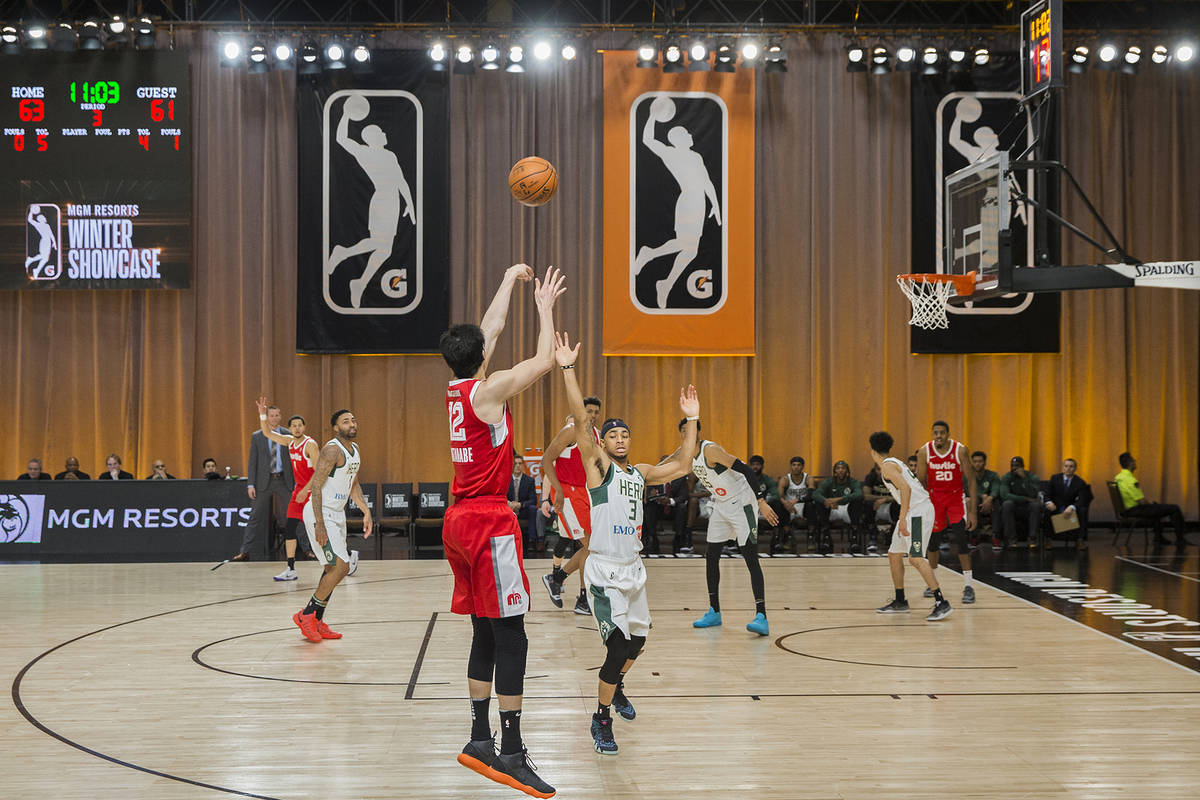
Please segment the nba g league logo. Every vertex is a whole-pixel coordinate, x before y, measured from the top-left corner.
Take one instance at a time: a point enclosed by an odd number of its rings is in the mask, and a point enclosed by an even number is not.
[[[728,291],[727,177],[729,116],[725,103],[718,95],[702,92],[646,92],[633,101],[630,117],[630,296],[634,307],[646,314],[712,314],[724,305]]]

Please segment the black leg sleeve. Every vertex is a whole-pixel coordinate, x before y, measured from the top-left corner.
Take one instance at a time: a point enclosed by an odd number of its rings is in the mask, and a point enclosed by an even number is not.
[[[468,678],[489,683],[493,681],[496,645],[490,621],[471,615],[473,634],[467,672]]]
[[[495,690],[498,695],[509,695],[518,696],[523,694],[523,682],[526,666],[528,646],[528,641],[524,626],[524,615],[513,617],[487,620],[491,625],[495,643]]]
[[[757,549],[753,544],[748,543],[740,549],[749,572],[756,608],[759,613],[764,613],[765,601],[765,583]]]
[[[720,612],[719,596],[721,543],[708,542],[706,552],[706,578],[710,605],[714,611]]]

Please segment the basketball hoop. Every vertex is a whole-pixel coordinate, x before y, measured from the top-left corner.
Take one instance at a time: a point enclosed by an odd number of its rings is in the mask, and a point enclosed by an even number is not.
[[[898,275],[896,281],[911,304],[912,312],[909,324],[928,330],[949,328],[947,312],[950,298],[955,295],[966,296],[974,293],[976,272],[972,271],[964,275],[956,275],[936,273],[904,274]]]

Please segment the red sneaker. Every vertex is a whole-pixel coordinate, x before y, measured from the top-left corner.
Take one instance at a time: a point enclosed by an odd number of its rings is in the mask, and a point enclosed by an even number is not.
[[[342,638],[342,634],[331,630],[328,625],[321,620],[316,620],[316,628],[322,639],[338,639]]]
[[[300,629],[305,638],[312,642],[322,642],[322,636],[317,626],[318,622],[314,613],[305,615],[301,612],[297,612],[293,617],[293,621]]]

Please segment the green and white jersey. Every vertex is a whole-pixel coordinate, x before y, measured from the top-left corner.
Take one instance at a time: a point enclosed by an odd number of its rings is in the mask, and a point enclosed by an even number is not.
[[[622,562],[638,561],[642,547],[641,538],[645,489],[645,479],[633,465],[624,470],[611,461],[602,486],[589,489],[591,505],[591,522],[592,530],[587,543],[590,554]]]
[[[360,457],[357,445],[352,443],[353,452],[350,451],[335,437],[327,444],[336,444],[345,456],[345,464],[340,467],[334,467],[329,477],[322,486],[322,510],[328,512],[343,513],[349,497],[350,490],[360,466]]]
[[[924,503],[931,503],[929,495],[926,489],[916,478],[903,461],[893,457],[889,457],[882,463],[894,462],[901,468],[902,474],[910,489],[910,510]],[[898,488],[881,474],[881,478],[897,503],[902,503],[901,494]]]
[[[719,464],[711,467],[706,462],[704,453],[707,446],[714,443],[704,439],[700,444],[699,450],[692,463],[692,470],[699,481],[712,495],[713,502],[719,506],[727,504],[739,506],[747,504],[757,505],[756,494],[741,473]]]

